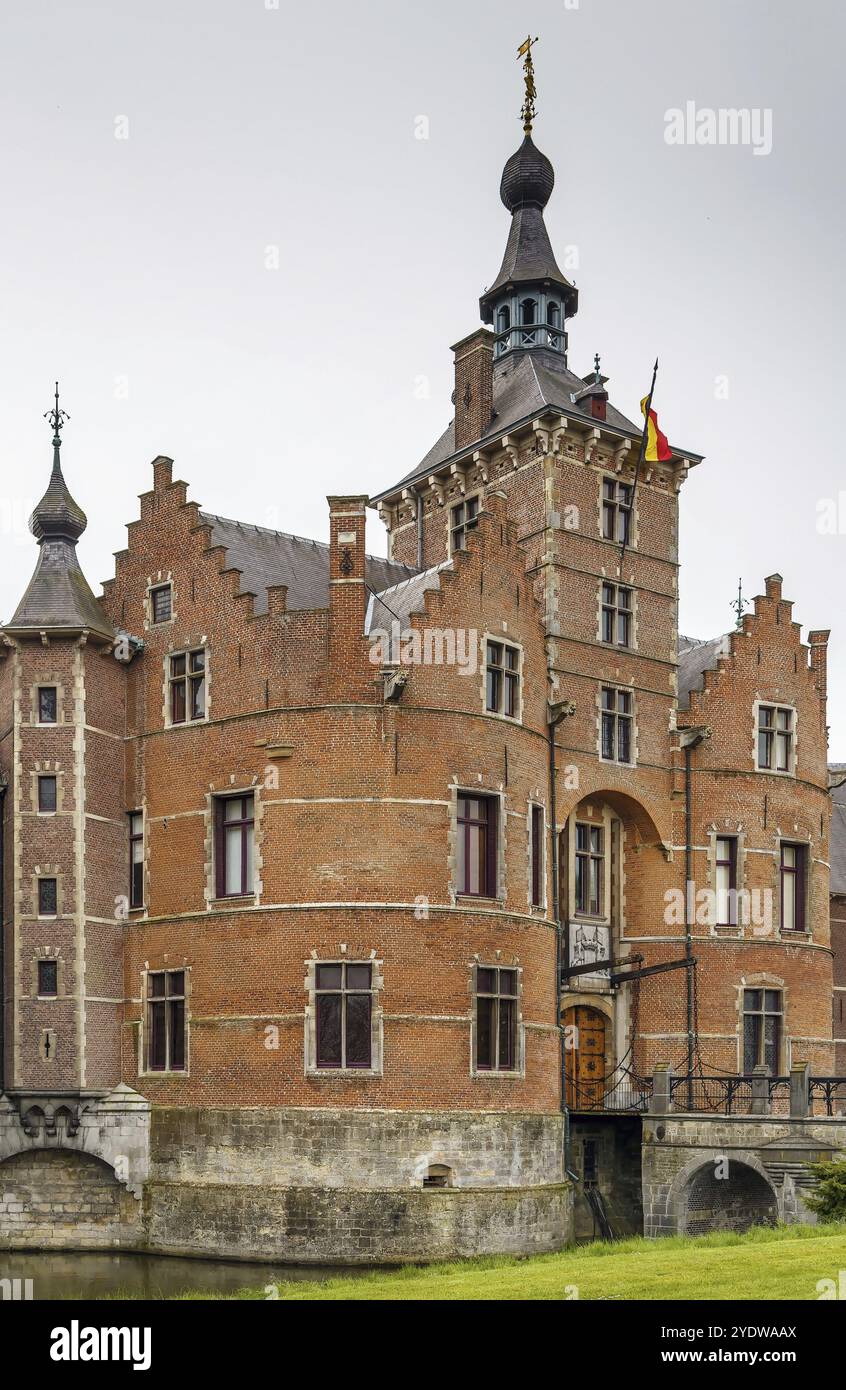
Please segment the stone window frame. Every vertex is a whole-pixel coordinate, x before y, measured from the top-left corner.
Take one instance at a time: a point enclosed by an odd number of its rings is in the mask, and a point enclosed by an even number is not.
[[[537,798],[529,798],[527,805],[527,905],[531,913],[546,916],[548,897],[547,877],[548,873],[548,848],[547,843],[549,828],[545,804]],[[533,903],[533,836],[532,813],[536,808],[541,814],[541,825],[540,842],[541,850],[540,883],[541,895],[539,904]]]
[[[467,531],[478,529],[479,518],[484,506],[484,492],[481,488],[464,494],[457,498],[448,500],[446,506],[447,552],[449,559],[466,549]],[[453,532],[456,528],[453,522],[453,511],[460,506],[465,506],[472,501],[477,501],[477,510],[469,525],[466,520],[461,525],[464,532],[464,545],[460,547],[453,546]]]
[[[187,1079],[191,1073],[191,1036],[192,966],[187,964],[173,964],[168,961],[159,966],[151,966],[147,961],[141,971],[140,1016],[138,1031],[138,1045],[137,1068],[138,1076],[165,1079]],[[184,1040],[185,1066],[180,1069],[152,1069],[147,1066],[148,1021],[148,983],[150,975],[181,972],[185,975],[184,994]]]
[[[639,535],[639,514],[637,493],[634,488],[634,474],[630,477],[623,477],[620,471],[610,471],[606,464],[602,464],[596,470],[599,477],[599,485],[597,489],[597,521],[598,537],[603,544],[615,546],[618,550],[623,542],[604,536],[604,484],[608,481],[632,487],[632,500],[630,514],[629,536],[626,546],[626,550],[637,550]]]
[[[567,853],[568,869],[567,898],[567,922],[600,925],[609,929],[609,934],[613,927],[612,916],[613,893],[612,889],[613,861],[615,850],[612,834],[612,822],[615,817],[611,807],[606,803],[602,803],[601,808],[593,807],[601,813],[590,817],[584,809],[580,814],[578,805],[571,812],[567,821],[566,832],[568,839]],[[599,915],[588,913],[577,913],[575,905],[576,861],[576,828],[579,823],[595,828],[601,828],[603,832],[603,858],[602,911]]]
[[[53,729],[64,725],[68,722],[65,717],[65,700],[66,690],[64,682],[59,675],[47,672],[38,675],[30,687],[30,724],[34,727],[45,729]],[[53,723],[40,721],[38,693],[40,688],[56,688],[57,720]]]
[[[596,729],[597,739],[596,748],[598,760],[602,765],[623,768],[634,768],[638,766],[639,757],[638,702],[634,685],[611,679],[600,679],[597,684],[595,699],[596,711]],[[630,747],[631,761],[623,762],[616,758],[610,759],[604,757],[602,751],[602,717],[604,712],[602,702],[602,691],[607,688],[629,695],[631,704],[630,715],[631,726],[630,739]]]
[[[58,865],[46,864],[35,866],[31,875],[32,897],[30,917],[40,922],[51,922],[59,920],[66,915],[65,910],[63,875]],[[56,879],[56,890],[57,910],[55,914],[39,914],[39,882],[43,879]]]
[[[745,845],[746,835],[741,825],[719,827],[713,822],[708,831],[708,842],[706,854],[706,886],[716,895],[716,848],[718,840],[731,839],[735,840],[735,891],[739,895],[746,890],[748,862]],[[738,896],[738,921],[732,924],[719,924],[713,917],[709,924],[709,930],[713,936],[724,937],[744,937],[746,926],[751,925],[742,921],[741,904],[743,900]],[[716,897],[713,901],[716,907]]]
[[[481,699],[483,715],[489,719],[498,719],[510,725],[522,725],[524,710],[524,675],[525,657],[523,644],[507,633],[506,625],[503,625],[503,631],[499,633],[484,631],[480,636]],[[517,715],[511,715],[487,709],[487,651],[489,642],[516,650],[518,654],[517,669]]]
[[[65,771],[58,762],[40,761],[35,762],[30,770],[30,802],[32,814],[40,818],[52,818],[64,812],[65,784]],[[51,776],[56,778],[56,811],[43,811],[39,810],[38,785],[41,776]]]
[[[226,782],[216,781],[209,784],[205,799],[204,818],[204,897],[207,910],[218,910],[260,905],[264,888],[262,873],[264,862],[262,853],[264,808],[261,792],[264,785],[257,773],[249,777],[233,773]],[[253,794],[253,890],[243,895],[228,896],[221,898],[217,896],[216,821],[216,802],[220,800]]]
[[[448,865],[450,878],[449,887],[450,899],[454,906],[458,901],[463,905],[493,903],[504,905],[506,898],[507,807],[505,794],[501,789],[489,787],[480,782],[474,787],[469,780],[459,783],[454,781],[450,787],[449,820],[448,840],[449,844]],[[493,897],[466,894],[460,891],[457,880],[458,862],[458,800],[460,795],[472,797],[488,797],[497,801],[496,893]]]
[[[375,950],[366,955],[348,952],[341,948],[337,954],[322,954],[315,950],[305,962],[306,969],[304,988],[307,1000],[304,1017],[303,1075],[310,1080],[364,1079],[384,1076],[384,1011],[382,1000],[384,985],[383,960],[377,957]],[[319,965],[367,964],[371,966],[371,1068],[317,1068],[316,1000],[316,970]]]
[[[199,727],[210,722],[211,700],[211,650],[207,635],[194,639],[189,637],[180,645],[170,645],[163,655],[163,680],[162,691],[163,695],[162,714],[164,728],[170,730],[180,730]],[[203,718],[189,719],[186,712],[186,720],[176,723],[171,722],[170,681],[170,658],[186,655],[186,682],[188,661],[191,654],[203,650],[205,654],[204,674],[205,678],[205,704]]]
[[[787,942],[797,941],[802,942],[812,940],[813,934],[811,918],[813,855],[811,838],[808,833],[796,830],[792,833],[784,833],[779,830],[776,836],[776,845],[773,858],[775,883],[774,900],[777,906],[778,939]],[[782,918],[782,886],[781,873],[782,845],[790,845],[804,848],[805,856],[802,912],[804,926],[800,929],[784,929]]]
[[[638,652],[638,597],[636,587],[630,583],[623,583],[602,573],[598,579],[597,604],[597,641],[606,651],[629,652]],[[615,641],[606,642],[603,637],[603,610],[605,606],[603,592],[606,585],[612,586],[615,590],[615,598],[614,613],[620,612],[617,606],[617,591],[624,589],[630,593],[631,599],[629,632],[630,642],[625,646]]]
[[[735,988],[736,995],[737,1075],[744,1075],[744,991],[748,989],[766,989],[779,991],[782,997],[781,1006],[782,1027],[780,1031],[778,1076],[785,1076],[789,1073],[792,1062],[792,1041],[787,1025],[790,988],[783,978],[767,972],[760,972],[747,976],[741,976],[740,982]]]
[[[176,605],[176,587],[171,570],[164,573],[160,571],[157,578],[149,577],[147,583],[145,591],[144,622],[144,630],[162,630],[174,624],[178,618],[178,613]],[[169,586],[171,593],[171,614],[169,618],[160,622],[154,621],[153,592]]]
[[[799,736],[799,713],[795,704],[777,699],[756,698],[753,704],[753,767],[756,772],[781,778],[796,779],[797,771]],[[761,707],[772,708],[776,710],[790,710],[792,714],[790,768],[781,770],[774,768],[762,767],[758,760],[758,739],[760,712]]]
[[[49,946],[43,946],[38,948],[30,963],[30,992],[33,999],[46,1001],[67,998],[65,983],[65,960],[57,948]],[[55,995],[43,995],[38,993],[38,964],[43,961],[52,961],[56,962],[57,980],[57,989]]]
[[[133,914],[146,914],[149,882],[148,869],[148,861],[149,843],[146,802],[140,806],[129,810],[126,814],[127,840],[127,867],[128,871],[127,898],[128,913]],[[133,843],[140,838],[142,849],[142,902],[132,905],[133,847]],[[141,836],[132,836],[132,821],[135,816],[141,816]]]
[[[496,958],[491,960],[487,957],[477,956],[469,963],[468,984],[470,1003],[470,1026],[469,1039],[470,1043],[469,1070],[470,1077],[475,1080],[501,1080],[506,1082],[526,1079],[526,1050],[525,1046],[526,1028],[523,1019],[523,968],[518,958],[508,961],[502,959],[499,950],[492,953]],[[517,975],[517,997],[515,1051],[516,1066],[509,1070],[497,1070],[477,1069],[476,1062],[477,1019],[477,970],[481,969],[504,969],[515,970]]]

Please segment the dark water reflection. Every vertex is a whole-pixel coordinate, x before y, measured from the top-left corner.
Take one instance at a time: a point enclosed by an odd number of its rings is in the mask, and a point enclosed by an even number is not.
[[[273,1265],[125,1253],[0,1251],[0,1280],[32,1280],[33,1301],[73,1300],[125,1295],[155,1300],[190,1291],[202,1293],[226,1293],[246,1288],[260,1289],[277,1280],[318,1281],[337,1276],[360,1275],[365,1272],[362,1268]]]

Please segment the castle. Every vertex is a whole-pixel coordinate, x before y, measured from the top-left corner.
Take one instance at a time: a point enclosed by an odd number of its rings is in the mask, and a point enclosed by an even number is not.
[[[294,1261],[378,1261],[559,1248],[574,1232],[574,1196],[603,1182],[637,1229],[640,1103],[655,1068],[777,1077],[804,1063],[817,1075],[835,1072],[830,912],[825,630],[803,639],[776,574],[732,633],[706,643],[678,636],[678,512],[681,487],[701,456],[677,446],[668,461],[639,466],[641,425],[613,406],[598,359],[584,376],[570,368],[569,338],[579,293],[557,264],[544,221],[554,168],[533,142],[529,111],[523,143],[505,164],[500,192],[511,221],[502,267],[480,301],[482,326],[455,345],[454,422],[420,462],[378,496],[330,496],[328,545],[205,513],[162,456],[101,597],[94,597],[76,558],[86,516],[70,494],[85,487],[81,466],[62,467],[63,413],[55,399],[52,476],[31,520],[39,562],[0,645],[3,871],[0,1245],[111,1247]],[[388,532],[388,559],[365,554],[365,508],[376,506]]]

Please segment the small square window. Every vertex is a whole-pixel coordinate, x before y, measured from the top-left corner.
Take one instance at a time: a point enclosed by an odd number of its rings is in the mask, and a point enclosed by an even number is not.
[[[54,813],[57,808],[57,779],[55,775],[38,775],[38,811],[42,813]]]
[[[169,583],[152,588],[150,592],[150,607],[151,621],[153,625],[162,624],[170,621],[172,617],[172,585]]]
[[[46,997],[56,996],[58,992],[58,980],[57,961],[53,959],[44,959],[37,962],[37,992],[39,996]]]
[[[58,720],[58,705],[57,688],[53,686],[39,686],[38,691],[38,722],[42,724],[55,724]]]
[[[38,879],[38,916],[57,916],[57,879],[53,877],[46,877]]]

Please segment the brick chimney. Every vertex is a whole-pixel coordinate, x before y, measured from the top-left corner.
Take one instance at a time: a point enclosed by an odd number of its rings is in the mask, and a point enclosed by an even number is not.
[[[460,450],[479,440],[489,427],[493,416],[493,351],[495,336],[490,330],[481,328],[452,347],[455,357],[455,449]]]
[[[830,630],[816,630],[809,632],[808,637],[810,648],[810,663],[815,685],[822,701],[827,698],[827,646],[830,635]]]
[[[765,578],[765,592],[767,598],[776,601],[780,601],[782,596],[782,588],[783,578],[779,573],[775,573]]]
[[[367,496],[331,496],[327,498],[330,510],[329,595],[329,687],[338,698],[359,685],[365,659],[364,630],[368,595],[365,583],[365,527]]]

